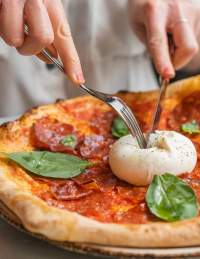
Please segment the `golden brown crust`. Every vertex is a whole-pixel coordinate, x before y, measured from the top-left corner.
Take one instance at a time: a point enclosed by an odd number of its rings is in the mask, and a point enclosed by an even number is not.
[[[113,224],[102,223],[80,215],[76,213],[52,207],[32,194],[27,185],[22,186],[9,176],[10,167],[1,158],[0,169],[0,198],[20,219],[25,227],[30,231],[41,234],[50,239],[60,241],[69,241],[113,245],[141,247],[168,247],[179,246],[200,245],[200,218],[172,223],[161,223],[135,224],[131,225]],[[31,146],[29,143],[29,136],[25,134],[23,143],[18,142],[21,138],[16,135],[17,129],[23,125],[24,128],[29,127],[35,119],[48,114],[52,116],[62,116],[60,109],[58,114],[58,107],[55,105],[50,105],[37,108],[27,113],[20,119],[3,126],[0,129],[0,152],[5,152],[23,150],[31,150]],[[170,86],[167,94],[167,98],[172,96],[176,104],[186,95],[196,90],[200,90],[200,77],[195,77]],[[131,101],[131,96],[137,96],[137,98],[156,98],[157,92],[134,94],[128,93],[123,95],[124,99]],[[99,105],[99,109],[110,109],[92,97],[82,97],[74,100],[87,100],[94,105]],[[166,106],[170,104],[169,110],[173,103],[166,99]],[[67,116],[66,121],[73,120]],[[73,100],[69,100],[68,102],[73,102]]]

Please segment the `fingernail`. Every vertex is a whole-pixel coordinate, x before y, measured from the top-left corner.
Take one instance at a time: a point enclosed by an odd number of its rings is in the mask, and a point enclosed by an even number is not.
[[[74,78],[76,83],[81,84],[85,82],[85,79],[82,72],[81,72],[74,74]]]
[[[173,78],[175,75],[175,74],[174,70],[171,69],[167,67],[165,67],[162,71],[162,76],[167,79]]]

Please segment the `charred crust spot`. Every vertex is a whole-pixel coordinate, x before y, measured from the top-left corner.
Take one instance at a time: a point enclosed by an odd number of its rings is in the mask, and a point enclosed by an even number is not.
[[[65,99],[61,98],[57,98],[59,99],[56,99],[55,104],[63,102]]]
[[[5,122],[2,124],[0,126],[2,129],[6,129],[10,123],[9,121],[7,122]]]
[[[127,90],[126,90],[120,90],[116,93],[119,94],[126,94],[131,92]]]

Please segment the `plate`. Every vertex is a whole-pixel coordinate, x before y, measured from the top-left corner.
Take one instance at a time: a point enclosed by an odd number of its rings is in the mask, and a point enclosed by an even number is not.
[[[167,258],[165,257],[172,258],[182,258],[195,257],[200,256],[200,247],[188,247],[180,248],[182,247],[172,248],[140,248],[120,247],[108,246],[82,243],[64,242],[60,242],[52,241],[48,239],[41,235],[35,234],[25,229],[22,224],[19,218],[12,212],[0,201],[0,217],[8,223],[20,231],[24,232],[38,239],[43,240],[55,246],[63,249],[68,251],[91,255],[105,256],[106,257],[117,256],[125,258],[142,258],[146,257],[157,258]]]

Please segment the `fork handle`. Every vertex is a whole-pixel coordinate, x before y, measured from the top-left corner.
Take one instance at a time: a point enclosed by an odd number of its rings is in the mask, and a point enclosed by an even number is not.
[[[48,51],[44,49],[41,51],[41,54],[51,62],[57,66],[60,71],[66,74],[65,71],[63,64],[57,59],[52,57]],[[29,34],[29,30],[27,25],[24,25],[24,32],[27,36]]]
[[[52,57],[47,50],[45,50],[45,49],[41,51],[41,54],[51,62],[56,65],[61,72],[65,73],[65,70],[63,64],[57,59]]]

